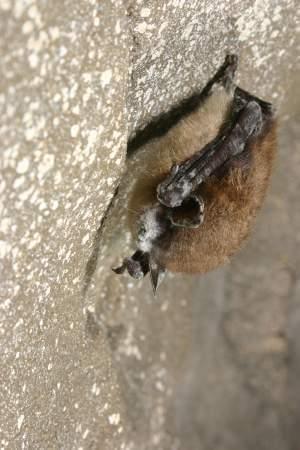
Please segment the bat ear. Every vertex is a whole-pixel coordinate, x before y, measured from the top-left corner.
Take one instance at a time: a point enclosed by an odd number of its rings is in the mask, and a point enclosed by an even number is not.
[[[123,274],[126,270],[132,278],[139,279],[143,278],[147,274],[149,270],[149,257],[148,253],[145,253],[139,250],[138,250],[130,257],[124,259],[122,265],[111,269],[117,274]]]
[[[163,279],[165,274],[165,268],[163,267],[152,258],[150,256],[149,265],[150,273],[150,277],[154,295],[155,297],[157,290],[158,286],[159,286]]]

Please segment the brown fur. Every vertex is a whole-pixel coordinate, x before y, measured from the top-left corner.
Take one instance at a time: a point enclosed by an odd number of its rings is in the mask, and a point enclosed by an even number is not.
[[[161,264],[171,271],[176,272],[205,273],[228,261],[229,257],[238,250],[248,235],[257,213],[262,204],[268,184],[273,162],[276,145],[276,122],[274,121],[266,130],[264,134],[251,145],[251,167],[247,170],[239,168],[231,169],[225,177],[220,180],[212,177],[209,182],[202,185],[199,191],[205,203],[205,218],[203,223],[198,229],[175,229],[171,241],[157,250],[156,256]],[[226,117],[232,98],[222,90],[212,96],[205,105],[188,118],[183,120],[162,138],[151,142],[140,151],[140,165],[133,161],[128,170],[128,176],[137,179],[133,187],[129,202],[128,215],[129,225],[135,238],[137,233],[139,218],[146,208],[150,207],[156,203],[156,187],[163,180],[170,170],[172,164],[182,162],[212,140],[217,134]],[[132,172],[137,169],[137,173]]]
[[[160,254],[160,261],[168,270],[176,272],[205,273],[223,264],[237,251],[248,236],[258,211],[262,204],[269,181],[276,145],[276,123],[273,123],[264,138],[254,144],[252,149],[253,159],[251,168],[248,174],[243,174],[241,169],[233,169],[222,182],[215,180],[203,187],[201,191],[206,206],[205,219],[199,229],[178,229],[171,242],[169,250]]]
[[[166,176],[174,163],[179,163],[185,160],[201,149],[215,137],[223,123],[231,103],[232,97],[223,89],[214,93],[203,106],[188,117],[183,119],[175,126],[162,138],[151,141],[142,149],[138,153],[137,158],[133,158],[129,163],[127,172],[129,177],[137,180],[134,184],[129,202],[129,226],[135,236],[136,230],[136,225],[138,218],[145,209],[156,202],[156,187]]]

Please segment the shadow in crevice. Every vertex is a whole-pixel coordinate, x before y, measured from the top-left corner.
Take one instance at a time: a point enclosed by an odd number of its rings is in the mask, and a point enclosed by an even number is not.
[[[96,232],[94,239],[92,250],[92,252],[88,260],[86,265],[82,291],[83,295],[85,295],[91,282],[92,276],[94,275],[97,265],[100,248],[101,237],[103,229],[103,220],[102,220],[100,225]]]
[[[188,115],[196,109],[204,99],[206,95],[205,88],[202,92],[194,94],[188,98],[183,100],[177,105],[170,110],[161,114],[155,118],[141,130],[138,130],[133,138],[129,140],[127,150],[127,156],[131,156],[138,148],[144,145],[151,140],[162,136],[167,133],[169,129],[179,122],[182,118]]]
[[[96,318],[94,313],[90,312],[87,308],[86,315],[86,327],[85,327],[87,335],[90,336],[94,341],[99,335],[101,327],[98,322]]]
[[[97,230],[95,235],[91,254],[87,262],[84,275],[82,292],[83,296],[85,296],[97,267],[98,259],[101,246],[101,239],[104,228],[109,212],[113,206],[116,197],[118,192],[118,187],[117,187],[112,198],[102,219],[100,225]]]
[[[153,138],[157,138],[162,136],[183,118],[195,111],[205,100],[209,95],[214,84],[220,82],[229,63],[227,57],[224,62],[213,76],[207,83],[203,89],[180,101],[180,103],[168,111],[163,113],[156,117],[142,129],[137,131],[135,135],[128,143],[127,156],[129,156],[133,153],[140,147],[144,145]]]

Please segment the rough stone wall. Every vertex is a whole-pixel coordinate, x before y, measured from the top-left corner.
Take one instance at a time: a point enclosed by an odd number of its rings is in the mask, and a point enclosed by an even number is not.
[[[85,333],[85,316],[81,291],[86,265],[92,247],[93,237],[110,202],[124,163],[127,135],[127,122],[125,110],[128,66],[128,52],[125,11],[122,2],[68,1],[34,2],[33,1],[0,1],[1,19],[0,92],[1,124],[1,210],[0,233],[1,275],[1,304],[0,437],[1,447],[10,449],[77,448],[102,444],[104,448],[117,449],[121,438],[115,423],[120,413],[120,395],[108,345],[102,336],[95,342],[90,342]]]
[[[299,170],[299,97],[297,93],[299,30],[297,0],[215,1],[208,0],[124,1],[64,1],[0,0],[0,133],[1,137],[0,220],[0,350],[0,448],[17,449],[230,450],[250,449],[299,450],[300,396],[298,382],[300,371],[299,326]],[[205,84],[228,50],[240,53],[239,81],[243,87],[277,103],[281,120],[279,155],[270,193],[252,239],[231,265],[201,278],[169,275],[154,302],[148,280],[137,282],[111,274],[110,267],[120,261],[130,246],[128,233],[124,233],[123,192],[116,198],[104,227],[104,218],[124,170],[127,139],[150,120]]]

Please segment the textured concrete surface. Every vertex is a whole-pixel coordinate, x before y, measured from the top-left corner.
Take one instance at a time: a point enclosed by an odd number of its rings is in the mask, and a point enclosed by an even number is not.
[[[69,1],[40,2],[0,1],[1,19],[1,88],[0,98],[1,120],[1,210],[0,233],[1,279],[1,305],[0,436],[1,448],[99,448],[99,441],[108,449],[118,448],[122,435],[120,394],[106,341],[100,336],[96,342],[90,342],[85,333],[85,314],[81,292],[86,263],[92,247],[94,230],[98,227],[113,194],[124,160],[126,141],[125,99],[128,67],[128,50],[124,8],[121,2]]]
[[[295,1],[248,0],[241,2],[237,0],[224,0],[219,4],[213,1],[185,0],[167,0],[162,2],[156,1],[144,2],[140,1],[130,2],[129,14],[131,35],[133,46],[131,53],[132,65],[132,75],[128,93],[129,127],[130,134],[147,123],[158,114],[168,109],[181,99],[202,88],[204,83],[223,59],[226,52],[238,52],[241,59],[241,67],[239,80],[246,89],[256,91],[258,95],[266,96],[278,105],[282,102],[289,84],[289,77],[295,70],[295,64],[300,63],[296,48],[299,44],[299,12]]]
[[[0,106],[1,112],[0,247],[1,269],[0,340],[2,358],[0,365],[0,448],[50,449],[207,450],[263,449],[298,450],[300,417],[299,278],[299,98],[296,94],[299,65],[296,50],[299,43],[297,1],[188,1],[63,1],[45,2],[1,0],[0,5]],[[105,221],[104,217],[124,169],[127,137],[183,98],[202,87],[228,51],[238,51],[241,56],[240,79],[242,86],[277,103],[282,120],[279,156],[271,190],[252,239],[230,266],[201,278],[169,275],[154,302],[148,279],[138,283],[112,274],[110,267],[120,261],[132,243],[124,230],[125,189],[121,188]]]

